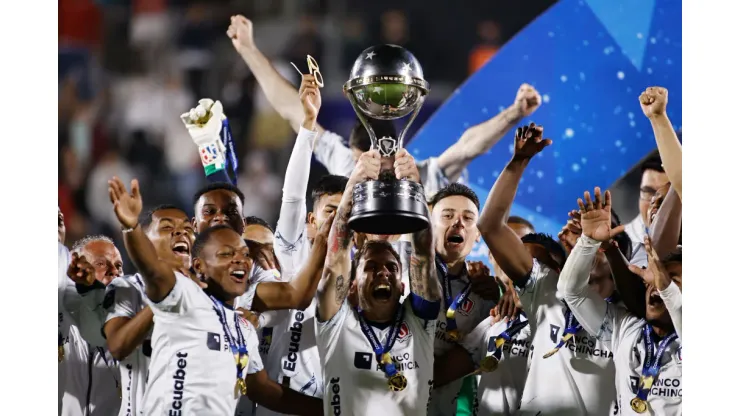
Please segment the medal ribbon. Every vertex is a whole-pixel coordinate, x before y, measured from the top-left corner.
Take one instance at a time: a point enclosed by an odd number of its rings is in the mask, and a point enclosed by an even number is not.
[[[488,344],[488,352],[487,356],[493,356],[498,361],[500,361],[502,353],[502,348],[505,342],[509,341],[521,331],[525,327],[529,324],[526,315],[520,311],[516,318],[513,321],[509,322],[507,329],[505,330],[492,340],[493,345]]]
[[[561,339],[555,347],[555,348],[546,354],[545,354],[544,358],[547,358],[553,355],[559,351],[582,327],[575,317],[570,309],[566,306],[564,314],[566,325],[563,335]]]
[[[238,317],[236,313],[234,315],[234,322],[237,335],[234,337],[226,321],[226,315],[224,307],[222,303],[214,297],[210,296],[211,299],[214,304],[214,309],[216,312],[223,327],[226,338],[236,362],[237,375],[237,379],[243,379],[244,371],[248,363],[248,353],[245,339],[241,330]]]
[[[401,324],[403,319],[404,309],[403,305],[399,304],[394,323],[388,333],[385,341],[385,345],[381,344],[377,336],[364,317],[358,307],[357,312],[361,329],[363,333],[370,343],[373,349],[377,361],[382,368],[387,379],[389,379],[397,374],[398,370],[390,355],[390,351],[396,340],[400,330]]]
[[[647,322],[643,328],[643,338],[646,354],[638,387],[637,398],[643,401],[646,401],[652,386],[659,372],[661,360],[668,347],[673,341],[677,339],[677,335],[674,331],[659,342],[657,353],[654,353],[654,342],[651,335],[652,331],[651,326]]]
[[[223,119],[220,135],[221,140],[226,150],[225,160],[226,168],[231,171],[232,175],[230,177],[232,184],[236,186],[237,178],[238,160],[236,155],[234,142],[227,117]]]
[[[439,273],[442,277],[442,286],[446,310],[446,327],[448,333],[456,330],[457,328],[455,317],[456,311],[464,301],[468,299],[472,288],[470,281],[454,299],[452,297],[451,281],[446,264],[437,255],[435,258],[437,268]]]

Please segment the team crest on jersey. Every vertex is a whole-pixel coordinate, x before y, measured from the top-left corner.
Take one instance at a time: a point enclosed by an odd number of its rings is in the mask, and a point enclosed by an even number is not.
[[[472,299],[468,298],[461,304],[457,311],[464,315],[468,316],[472,311],[474,307],[475,303]]]
[[[630,376],[630,385],[631,389],[634,394],[637,394],[639,382],[639,377],[634,376]]]
[[[398,334],[397,341],[402,343],[406,342],[411,338],[411,334],[407,324],[404,320],[400,326]]]

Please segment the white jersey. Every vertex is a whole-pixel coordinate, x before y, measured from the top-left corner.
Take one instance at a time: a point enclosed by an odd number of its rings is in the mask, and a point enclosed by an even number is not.
[[[143,400],[147,382],[147,375],[152,349],[150,332],[142,344],[135,349],[131,354],[119,363],[122,392],[121,406],[119,416],[136,416],[143,415]],[[105,322],[121,317],[129,319],[133,319],[146,305],[144,301],[145,295],[144,283],[139,273],[114,279],[108,286],[103,304],[107,312]]]
[[[224,329],[211,299],[194,281],[176,272],[176,283],[165,299],[156,303],[146,300],[153,310],[155,323],[152,339],[152,354],[150,363],[148,384],[144,399],[144,415],[234,415],[237,399],[233,396],[236,379],[236,364]],[[262,363],[258,353],[258,340],[253,326],[244,319],[238,319],[240,329],[245,337],[250,360],[245,376],[262,370]],[[236,334],[233,309],[224,307],[225,319],[232,334]]]
[[[640,267],[647,267],[648,263],[647,258],[647,253],[644,244],[644,238],[648,235],[645,224],[640,214],[631,221],[631,222],[626,225],[625,230],[631,241],[632,247],[632,252],[630,258],[629,257],[630,264]]]
[[[528,324],[502,345],[497,369],[492,372],[483,372],[480,376],[477,393],[477,414],[484,415],[509,415],[516,414],[527,377],[528,365],[531,349],[531,329]],[[483,358],[495,352],[495,339],[509,327],[508,323],[504,321],[493,323],[491,318],[486,318],[463,340],[462,346],[470,353],[475,364],[480,363]]]
[[[326,167],[330,174],[346,176],[349,177],[356,164],[352,158],[352,152],[344,143],[342,137],[328,130],[318,137],[314,151],[317,160]],[[421,182],[424,187],[426,197],[430,198],[439,191],[442,187],[447,186],[450,182],[438,164],[438,158],[434,157],[417,162],[417,167],[420,174]],[[465,178],[467,172],[465,171],[461,175],[457,182],[463,183],[467,182]]]
[[[411,306],[411,296],[403,302],[404,315],[398,337],[389,352],[401,366],[401,370],[409,382],[403,391],[395,392],[389,390],[385,374],[379,367],[370,343],[362,332],[356,312],[351,309],[346,300],[333,318],[326,322],[317,322],[317,334],[319,350],[324,371],[324,415],[346,415],[421,416],[427,414],[430,394],[433,387],[433,353],[435,321],[428,321],[416,316]],[[392,325],[384,329],[372,328],[380,342],[384,343]]]
[[[620,414],[625,415],[640,415],[633,411],[630,405],[631,400],[636,397],[637,390],[646,354],[646,349],[643,337],[643,329],[645,321],[636,317],[623,308],[609,303],[600,338],[605,342],[615,351],[616,385]],[[678,340],[674,340],[667,348],[661,359],[659,373],[654,382],[647,400],[649,409],[643,415],[675,416],[682,414],[682,347]],[[653,354],[657,353],[658,342],[653,342],[654,350]]]
[[[58,309],[58,339],[63,349],[63,358],[58,367],[58,397],[59,415],[68,416],[114,416],[118,414],[120,402],[118,394],[118,368],[117,363],[106,349],[100,346],[92,346],[81,336],[78,324],[83,316],[80,312],[84,306],[82,297],[78,295],[73,282],[66,274],[70,259],[69,251],[59,242]],[[86,320],[82,320],[86,324],[91,324]]]
[[[235,301],[235,305],[251,311],[258,284],[264,282],[279,282],[283,281],[283,275],[276,270],[265,270],[255,264],[250,271],[249,285],[246,292]],[[261,363],[264,363],[271,344],[272,334],[271,328],[256,329],[258,344],[258,351]],[[235,416],[252,416],[254,405],[247,396],[241,396],[238,400]],[[286,312],[284,311],[270,311],[271,314]]]
[[[485,300],[476,294],[471,292],[465,301],[460,304],[455,313],[455,322],[461,337],[471,332],[482,321],[490,316],[490,311],[496,304]],[[455,413],[457,406],[457,397],[464,379],[459,379],[433,390],[429,415],[448,416]],[[449,337],[446,318],[447,306],[443,303],[438,316],[434,347],[434,357],[441,357],[457,343]],[[460,276],[450,276],[449,282],[451,289],[450,295],[453,299],[462,292],[469,282],[466,268]],[[443,272],[438,266],[438,276],[442,285],[444,285]],[[443,286],[443,293],[447,290]]]
[[[522,395],[520,415],[535,415],[539,414],[571,416],[582,415],[600,415],[615,414],[615,402],[616,394],[613,381],[615,376],[613,356],[609,343],[597,339],[581,329],[556,353],[548,358],[542,358],[546,353],[553,349],[562,337],[566,326],[564,313],[565,305],[556,297],[558,274],[550,268],[534,259],[533,269],[525,287],[519,290],[519,295],[533,330],[533,352],[528,375]]]

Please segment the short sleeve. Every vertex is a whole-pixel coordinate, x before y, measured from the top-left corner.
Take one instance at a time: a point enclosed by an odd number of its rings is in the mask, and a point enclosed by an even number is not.
[[[439,167],[438,162],[438,158],[434,157],[417,162],[417,167],[419,171],[421,182],[424,187],[426,197],[429,199],[441,189],[449,184],[449,180],[445,176],[443,171]]]
[[[152,311],[155,315],[162,314],[169,315],[173,314],[178,315],[183,315],[195,306],[197,301],[197,297],[203,294],[202,289],[193,281],[179,272],[175,272],[175,284],[168,295],[159,302],[154,302],[147,298],[146,299],[147,304],[151,306]]]
[[[251,270],[249,279],[250,283],[271,282],[281,282],[281,277],[279,271],[275,270],[266,270],[262,269],[258,264],[254,264]]]
[[[123,278],[120,277],[115,279],[107,286],[103,304],[106,314],[105,323],[115,318],[122,317],[131,319],[136,315],[141,297],[141,293],[136,288]]]
[[[319,313],[317,309],[316,316],[317,338],[320,339],[326,350],[326,355],[328,356],[332,354],[334,348],[337,344],[341,330],[344,328],[347,317],[351,312],[347,299],[345,300],[335,315],[327,321],[322,322],[319,318]]]
[[[257,287],[260,283],[250,283],[245,293],[236,299],[235,306],[249,310],[252,310],[253,303],[256,292]]]
[[[242,319],[241,321],[246,323],[248,327],[247,332],[247,337],[246,342],[249,355],[249,362],[247,370],[247,374],[254,374],[264,369],[263,363],[259,351],[259,340],[257,336],[255,328],[248,322]]]

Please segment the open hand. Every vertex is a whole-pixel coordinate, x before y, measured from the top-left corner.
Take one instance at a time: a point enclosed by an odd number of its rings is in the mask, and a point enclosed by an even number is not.
[[[666,111],[668,96],[668,90],[662,87],[648,87],[639,97],[640,104],[643,112],[649,119],[659,116],[664,115]]]
[[[330,215],[320,226],[314,238],[315,243],[317,238],[324,241],[328,241],[328,237],[334,221],[336,214],[336,210],[330,214]]]
[[[241,54],[256,49],[253,34],[253,25],[251,21],[242,15],[231,16],[230,25],[227,31],[228,37],[232,40],[232,44],[236,51]]]
[[[109,189],[109,195],[111,202],[114,206],[114,211],[121,225],[128,229],[133,229],[138,225],[139,217],[141,213],[143,204],[139,188],[138,180],[134,179],[131,182],[131,194],[127,192],[124,184],[118,177],[114,177],[108,181]]]
[[[584,197],[585,201],[579,198],[578,203],[580,210],[582,231],[584,235],[592,239],[602,242],[608,241],[618,234],[624,231],[625,225],[620,225],[614,228],[611,227],[611,195],[609,191],[606,191],[602,201],[602,195],[599,187],[595,187],[594,192],[594,200],[592,201],[589,191],[584,191]]]
[[[84,286],[91,286],[95,281],[95,271],[92,265],[87,260],[85,256],[81,256],[77,253],[72,253],[72,257],[67,270],[67,276],[77,284]]]
[[[539,107],[541,105],[542,99],[537,90],[531,85],[525,83],[520,86],[515,99],[514,105],[518,113],[519,117],[527,117],[534,113]]]
[[[515,140],[514,159],[525,160],[529,160],[544,149],[546,147],[553,143],[551,139],[542,139],[543,133],[543,126],[535,126],[535,123],[530,123],[530,125],[517,128],[515,135]]]
[[[420,174],[414,158],[406,149],[402,148],[395,154],[394,169],[396,178],[401,179],[406,179],[415,182],[420,182]]]
[[[314,75],[304,74],[302,80],[299,90],[299,97],[303,107],[304,115],[303,127],[309,130],[314,130],[317,117],[322,103],[321,94]]]

